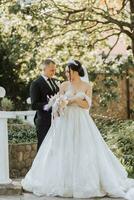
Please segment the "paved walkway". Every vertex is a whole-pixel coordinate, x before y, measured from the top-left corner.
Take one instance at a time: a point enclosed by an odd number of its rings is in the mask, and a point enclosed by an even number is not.
[[[31,194],[25,193],[27,194],[25,194],[21,196],[0,196],[0,200],[72,200],[72,198],[65,198],[51,197],[38,197]],[[125,199],[117,198],[119,199],[115,198],[108,198],[104,197],[106,198],[97,198],[87,199],[90,200],[123,200]],[[81,199],[76,199],[79,200]],[[81,200],[83,200],[82,198]]]

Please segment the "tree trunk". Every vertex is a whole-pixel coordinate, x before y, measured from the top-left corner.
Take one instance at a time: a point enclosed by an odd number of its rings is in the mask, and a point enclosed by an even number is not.
[[[132,39],[132,48],[133,58],[134,56],[134,39]],[[134,35],[134,34],[133,33],[133,35]]]
[[[132,52],[134,57],[134,0],[130,0],[130,12],[131,12],[130,16],[132,28],[131,32],[132,30]]]
[[[130,119],[130,114],[131,116],[130,111],[130,91],[129,87],[130,89],[129,75],[129,70],[127,67],[126,72],[126,91],[127,103],[126,101],[127,107],[127,118]]]

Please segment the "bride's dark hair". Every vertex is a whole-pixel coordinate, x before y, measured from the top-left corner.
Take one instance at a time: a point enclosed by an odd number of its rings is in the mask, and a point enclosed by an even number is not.
[[[83,77],[85,75],[84,70],[81,64],[78,60],[71,60],[73,61],[69,61],[67,65],[68,65],[69,71],[71,70],[76,71],[77,71],[80,77]]]

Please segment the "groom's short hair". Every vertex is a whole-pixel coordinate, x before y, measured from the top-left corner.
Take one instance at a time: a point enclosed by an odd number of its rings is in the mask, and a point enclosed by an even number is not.
[[[47,66],[52,63],[52,64],[56,64],[54,60],[50,58],[46,58],[48,59],[42,60],[41,65],[41,69],[43,69]]]

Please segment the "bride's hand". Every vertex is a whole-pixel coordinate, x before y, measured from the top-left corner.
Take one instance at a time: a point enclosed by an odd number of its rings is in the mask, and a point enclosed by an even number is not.
[[[89,108],[89,105],[87,101],[86,100],[79,97],[75,97],[71,98],[68,102],[68,105],[76,105],[82,108],[87,109]]]
[[[77,104],[78,98],[74,97],[73,97],[69,99],[68,100],[68,105],[70,105]]]

